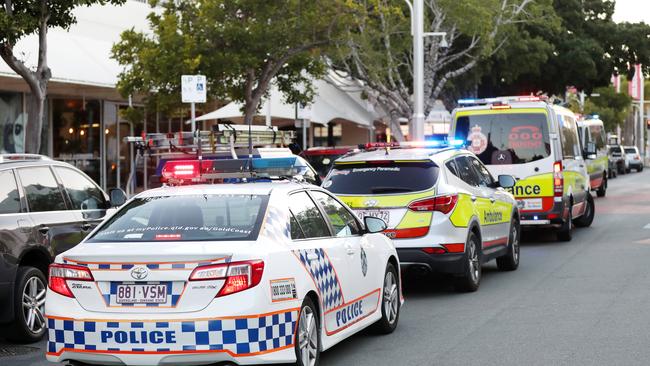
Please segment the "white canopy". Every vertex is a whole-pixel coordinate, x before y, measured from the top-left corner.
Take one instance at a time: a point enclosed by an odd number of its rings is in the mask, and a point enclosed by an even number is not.
[[[149,31],[147,16],[152,10],[146,3],[130,1],[121,6],[109,5],[95,5],[88,7],[78,7],[73,11],[78,21],[69,31],[61,28],[48,29],[48,64],[52,71],[52,77],[51,81],[114,88],[118,79],[118,75],[122,68],[116,61],[110,58],[111,48],[114,43],[120,40],[120,33],[133,27],[137,31]],[[21,39],[15,46],[15,51],[19,56],[31,69],[36,67],[38,56],[38,35],[32,34]],[[13,77],[17,76],[6,63],[0,61],[0,75]]]
[[[312,104],[302,113],[309,114],[305,118],[315,123],[326,124],[335,119],[344,119],[369,128],[377,118],[373,110],[361,99],[359,91],[346,91],[343,81],[330,74],[323,79],[314,81],[316,95]],[[271,86],[270,98],[264,100],[257,116],[265,116],[270,113],[271,118],[292,120],[296,118],[296,105],[284,102],[282,95],[276,86]],[[197,121],[203,121],[221,119],[237,120],[243,118],[242,107],[241,103],[232,102],[219,109],[196,118]]]

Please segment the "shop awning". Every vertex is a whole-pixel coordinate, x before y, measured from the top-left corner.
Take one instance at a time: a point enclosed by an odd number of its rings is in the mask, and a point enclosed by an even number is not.
[[[332,75],[328,75],[324,79],[314,81],[316,95],[313,102],[303,112],[299,112],[312,122],[324,125],[335,119],[343,119],[367,127],[371,127],[374,121],[378,118],[372,109],[368,107],[366,102],[361,99],[359,89],[354,90],[348,85],[343,85],[342,81]],[[256,116],[265,116],[269,113],[272,119],[279,119],[292,120],[296,118],[296,106],[285,102],[283,96],[276,87],[272,86],[269,98],[264,100]],[[203,121],[223,119],[239,122],[243,119],[242,107],[241,103],[232,102],[221,108],[198,117],[196,121]]]

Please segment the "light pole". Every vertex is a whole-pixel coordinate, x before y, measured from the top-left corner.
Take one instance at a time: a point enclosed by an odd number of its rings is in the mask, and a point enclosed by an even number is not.
[[[423,0],[413,0],[413,4],[409,0],[405,0],[409,8],[411,15],[411,31],[413,38],[413,99],[414,111],[409,128],[409,140],[414,141],[420,141],[424,140],[424,120],[425,122],[424,108],[424,36],[441,36],[442,40],[440,44],[443,47],[447,45],[446,38],[446,32],[424,32],[424,7]]]

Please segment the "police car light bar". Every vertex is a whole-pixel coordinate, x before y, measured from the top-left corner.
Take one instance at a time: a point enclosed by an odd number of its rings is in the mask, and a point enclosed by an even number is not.
[[[256,158],[248,159],[228,159],[206,160],[170,160],[162,167],[161,182],[176,185],[181,185],[207,183],[217,180],[234,179],[276,178],[298,176],[300,167],[296,167],[296,156],[291,157]]]

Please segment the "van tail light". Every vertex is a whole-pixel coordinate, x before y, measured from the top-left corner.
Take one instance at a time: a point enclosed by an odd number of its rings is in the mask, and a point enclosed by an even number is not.
[[[61,295],[74,298],[74,296],[67,284],[67,280],[82,281],[95,281],[90,271],[87,267],[71,265],[57,264],[51,264],[49,267],[49,272],[48,287],[53,291]]]
[[[194,281],[217,280],[222,279],[226,281],[216,297],[224,296],[242,291],[256,286],[261,280],[264,268],[264,262],[260,260],[249,261],[235,262],[228,264],[221,264],[198,267],[193,271],[189,278],[190,281]]]
[[[561,161],[556,161],[553,166],[553,180],[554,192],[554,196],[559,197],[563,196],[563,188],[564,184],[563,175],[563,169]]]
[[[408,207],[411,211],[422,212],[430,212],[437,211],[446,214],[452,211],[456,204],[458,199],[458,195],[454,194],[452,195],[445,195],[428,198],[416,201],[410,203]]]

